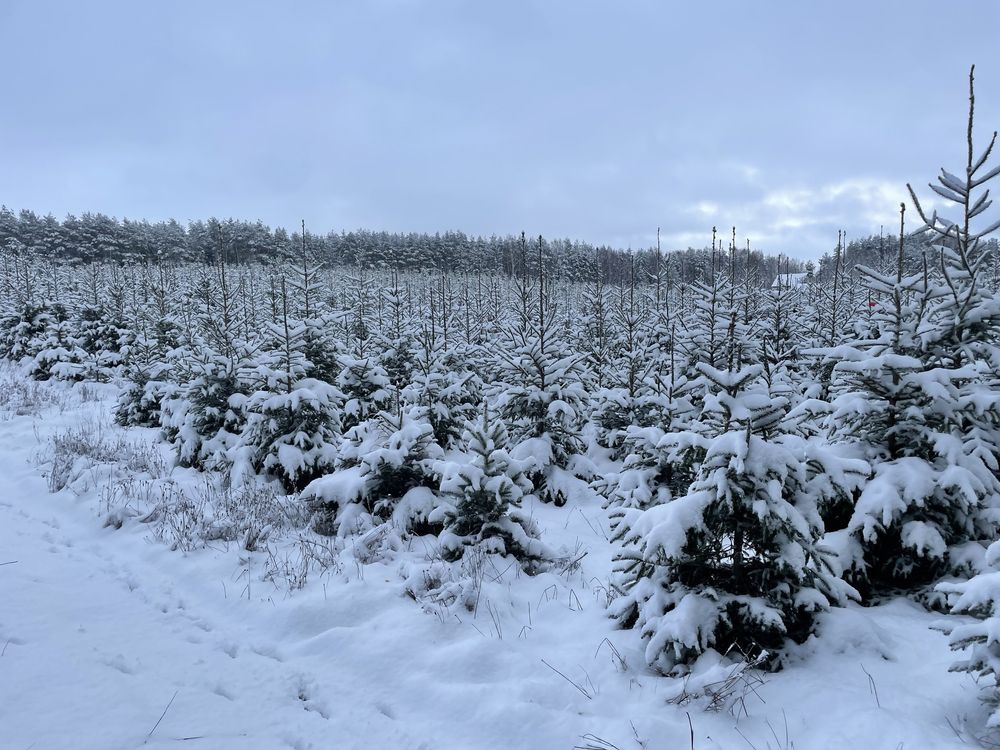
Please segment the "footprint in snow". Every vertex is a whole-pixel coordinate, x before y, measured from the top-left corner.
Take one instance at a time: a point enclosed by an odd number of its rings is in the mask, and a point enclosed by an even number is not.
[[[204,620],[199,618],[200,619],[192,619],[192,623],[198,628],[204,632],[208,633],[212,631],[212,625],[208,622]]]
[[[265,645],[257,645],[251,646],[251,651],[260,656],[279,662],[279,663],[284,661],[284,659],[273,646],[263,644]]]
[[[311,750],[313,745],[298,737],[285,736],[282,741],[293,750]]]
[[[101,662],[107,666],[112,668],[124,674],[133,675],[138,671],[137,667],[130,665],[122,654],[116,654],[115,656],[108,658],[102,658]]]
[[[231,692],[220,683],[215,685],[215,686],[212,690],[213,693],[225,699],[233,702],[235,698]]]
[[[316,713],[326,720],[330,720],[330,714],[328,709],[322,702],[318,701],[312,697],[315,693],[315,686],[312,680],[307,679],[305,676],[299,675],[297,682],[297,691],[296,696],[304,705],[305,710]]]

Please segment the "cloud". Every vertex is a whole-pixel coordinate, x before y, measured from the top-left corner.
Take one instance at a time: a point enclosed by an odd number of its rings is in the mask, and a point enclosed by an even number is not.
[[[898,214],[900,201],[908,201],[905,185],[881,177],[859,177],[811,186],[806,185],[761,187],[753,194],[748,194],[746,198],[726,201],[698,200],[686,205],[683,213],[696,222],[712,221],[721,228],[735,226],[741,242],[749,237],[753,245],[771,251],[814,257],[820,254],[825,246],[834,247],[838,230],[846,230],[849,237],[878,233],[880,226],[891,227]],[[675,242],[706,236],[704,231],[698,232],[693,228],[674,228],[668,237]],[[754,170],[754,180],[766,181],[766,173],[762,170]]]
[[[273,225],[295,226],[302,217],[317,231],[358,228],[479,234],[526,232],[633,248],[650,247],[660,226],[664,247],[706,246],[714,225],[768,251],[813,259],[834,246],[838,228],[855,237],[898,225],[898,207],[907,179],[933,175],[939,163],[961,163],[968,51],[952,45],[938,49],[933,67],[926,64],[926,18],[940,3],[910,0],[906,14],[863,0],[768,9],[727,1],[723,25],[714,4],[641,3],[583,9],[569,0],[505,4],[381,0],[369,3],[302,3],[293,16],[275,4],[227,0],[211,4],[150,4],[113,0],[102,4],[0,2],[0,63],[19,72],[5,83],[5,108],[18,116],[0,118],[0,138],[8,146],[0,176],[0,202],[57,214],[99,211],[120,216],[186,219],[218,215],[261,219]],[[990,130],[1000,122],[999,68],[982,66],[976,120]],[[966,13],[982,29],[1000,25],[1000,2],[979,0],[951,13],[958,24]],[[740,49],[741,55],[706,54],[704,35],[674,30],[712,28],[714,50]],[[934,91],[933,105],[913,92]]]

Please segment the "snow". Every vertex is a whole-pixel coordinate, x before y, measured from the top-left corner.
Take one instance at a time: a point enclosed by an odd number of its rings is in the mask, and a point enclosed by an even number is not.
[[[807,272],[796,272],[798,273],[777,274],[771,285],[772,289],[782,288],[799,287],[805,285],[808,281],[811,274]]]
[[[310,483],[303,491],[303,497],[315,496],[325,501],[345,505],[356,502],[364,495],[368,482],[365,473],[365,467],[359,465],[346,468],[334,473],[319,478]]]
[[[577,564],[531,577],[503,568],[478,578],[478,607],[418,605],[408,593],[416,580],[430,580],[436,569],[419,539],[365,561],[344,548],[341,563],[295,589],[265,576],[269,555],[284,555],[295,540],[275,540],[257,553],[220,543],[187,552],[172,551],[135,518],[126,517],[120,529],[105,524],[108,482],[122,482],[123,467],[84,461],[70,470],[66,488],[48,493],[46,447],[54,434],[95,421],[104,425],[116,399],[114,386],[40,385],[57,393],[41,414],[8,415],[0,430],[0,746],[17,750],[162,747],[249,748],[540,748],[607,747],[689,748],[691,728],[696,748],[966,748],[985,713],[972,677],[947,671],[956,657],[934,625],[942,618],[901,600],[866,609],[853,605],[820,614],[820,634],[794,650],[785,670],[753,681],[742,673],[733,678],[732,694],[720,711],[709,711],[705,691],[733,672],[726,660],[700,660],[687,680],[655,676],[645,665],[639,632],[615,629],[605,609],[612,554],[599,500],[582,481],[563,478],[568,504],[561,509],[526,498],[523,510],[542,530],[547,544],[572,552]],[[154,430],[105,428],[136,445],[153,446]],[[175,468],[168,477],[180,486],[202,481],[195,472]],[[353,547],[376,548],[375,538],[352,539]],[[490,566],[488,556],[465,564]]]

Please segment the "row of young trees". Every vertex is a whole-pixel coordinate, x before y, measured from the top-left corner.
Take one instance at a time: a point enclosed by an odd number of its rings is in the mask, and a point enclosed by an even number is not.
[[[614,282],[596,271],[583,282],[548,272],[546,242],[518,239],[514,272],[457,273],[323,265],[306,242],[295,260],[266,264],[108,264],[68,265],[7,253],[1,262],[5,356],[28,360],[35,378],[107,379],[124,373],[129,383],[116,414],[123,424],[159,427],[184,466],[271,477],[309,504],[317,533],[348,534],[388,522],[413,534],[436,534],[444,557],[457,560],[472,546],[514,556],[531,572],[554,557],[519,506],[527,494],[561,506],[585,480],[604,496],[618,549],[611,614],[624,626],[641,629],[648,661],[666,673],[685,668],[709,649],[738,652],[777,667],[788,640],[802,642],[814,632],[817,613],[854,598],[868,603],[904,590],[932,607],[956,606],[994,619],[955,630],[955,645],[980,644],[962,668],[990,673],[997,665],[997,532],[1000,516],[1000,297],[991,257],[988,184],[1000,171],[987,165],[993,146],[974,152],[971,76],[968,162],[959,177],[944,170],[932,190],[956,208],[949,218],[926,212],[913,192],[921,240],[908,240],[906,207],[901,205],[894,255],[848,270],[842,242],[827,269],[804,284],[769,283],[749,251],[713,234],[703,275],[687,280],[654,250],[651,263],[632,255]],[[594,249],[586,262],[599,267],[602,252]]]

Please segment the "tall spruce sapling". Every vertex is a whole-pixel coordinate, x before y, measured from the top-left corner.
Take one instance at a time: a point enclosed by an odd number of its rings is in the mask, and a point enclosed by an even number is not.
[[[913,197],[928,230],[937,237],[941,254],[941,273],[945,285],[941,305],[944,315],[931,334],[931,351],[939,365],[972,370],[957,390],[962,397],[952,404],[965,456],[975,456],[983,466],[977,474],[991,490],[981,514],[993,523],[990,535],[981,537],[993,540],[986,552],[984,570],[967,581],[939,583],[936,591],[947,598],[954,613],[974,616],[978,620],[951,626],[949,634],[951,648],[964,653],[950,670],[969,672],[981,679],[985,702],[993,708],[987,724],[994,731],[1000,724],[1000,563],[1000,544],[996,540],[998,457],[1000,450],[1000,362],[997,346],[1000,317],[1000,293],[985,288],[985,270],[988,257],[985,237],[1000,227],[997,220],[980,229],[973,228],[972,222],[990,206],[989,189],[982,188],[1000,174],[1000,166],[986,168],[997,138],[996,131],[979,157],[973,157],[974,66],[969,75],[969,112],[967,132],[967,158],[965,174],[960,177],[941,171],[940,186],[932,186],[937,194],[963,209],[958,223],[940,219],[935,213],[927,218]]]
[[[159,427],[161,423],[161,403],[175,388],[176,375],[170,372],[171,352],[180,346],[181,327],[176,322],[176,280],[160,263],[154,268],[145,267],[141,290],[135,290],[133,321],[134,334],[123,351],[126,366],[124,372],[128,381],[120,394],[115,411],[115,419],[120,425],[131,426]]]
[[[337,377],[336,385],[344,395],[342,427],[345,433],[352,428],[374,417],[380,410],[390,407],[392,400],[389,376],[373,355],[361,359],[344,353],[339,359],[341,369]]]
[[[47,312],[38,317],[36,321],[44,325],[43,330],[28,343],[28,350],[34,352],[29,369],[31,376],[37,380],[48,380],[52,378],[63,380],[78,381],[85,379],[88,370],[84,363],[88,355],[80,346],[80,338],[78,334],[78,322],[73,320],[68,309],[60,304],[50,305]]]
[[[950,647],[962,655],[948,669],[953,672],[966,672],[972,674],[981,688],[983,701],[992,708],[986,725],[995,732],[1000,725],[1000,542],[995,542],[987,549],[984,570],[968,580],[940,582],[936,587],[937,593],[947,598],[953,614],[973,617],[958,623],[950,623],[942,628],[948,634]]]
[[[469,547],[477,547],[491,553],[514,556],[525,570],[535,572],[551,555],[537,537],[537,530],[531,520],[520,510],[521,498],[532,491],[532,485],[525,475],[522,465],[511,457],[508,451],[508,435],[503,421],[492,415],[484,402],[481,418],[468,422],[462,435],[460,451],[465,455],[462,461],[439,461],[436,468],[442,475],[440,490],[444,502],[431,518],[443,520],[445,527],[439,537],[443,556],[451,561],[460,558]]]
[[[977,227],[991,202],[985,185],[1000,173],[1000,167],[986,168],[996,137],[977,158],[973,145],[974,77],[970,70],[966,165],[962,178],[943,170],[933,192],[961,209],[957,222],[925,212],[911,187],[910,192],[918,214],[925,223],[917,233],[931,233],[938,254],[937,267],[925,256],[913,274],[904,273],[904,238],[901,230],[895,278],[887,278],[870,269],[860,269],[874,292],[887,301],[882,314],[872,316],[878,336],[843,349],[844,362],[836,367],[849,385],[834,402],[837,431],[862,446],[875,464],[874,474],[858,500],[849,528],[859,541],[863,558],[856,563],[856,578],[876,593],[886,588],[906,587],[918,594],[943,575],[969,573],[995,535],[1000,521],[998,463],[1000,452],[1000,403],[997,396],[997,343],[1000,338],[1000,299],[984,290],[985,237],[1000,226],[1000,221]]]
[[[256,389],[245,401],[246,420],[239,446],[231,455],[231,462],[242,470],[244,463],[254,472],[263,472],[280,480],[286,491],[299,491],[313,480],[334,468],[338,445],[344,396],[336,386],[307,376],[311,366],[303,351],[308,329],[307,323],[289,318],[287,286],[282,278],[282,315],[280,324],[266,323],[269,338],[268,345],[243,374],[244,379],[256,384]]]
[[[505,341],[494,350],[502,369],[502,388],[497,403],[502,416],[510,425],[516,444],[512,451],[517,458],[530,458],[534,463],[530,477],[539,498],[562,506],[566,501],[566,496],[554,480],[559,471],[567,469],[575,456],[583,451],[581,436],[587,394],[583,387],[584,371],[582,355],[569,351],[557,333],[559,322],[543,269],[542,240],[539,236],[538,249],[538,278],[529,281],[524,241],[522,237],[522,258],[524,273],[517,285],[518,298],[515,323],[507,328]]]
[[[465,423],[474,417],[477,406],[483,401],[483,384],[481,378],[469,367],[469,357],[459,348],[446,349],[441,337],[437,336],[433,326],[423,324],[414,338],[415,350],[414,367],[409,383],[402,393],[402,398],[406,403],[420,407],[433,428],[435,440],[441,447],[447,449],[456,445],[461,437]]]
[[[818,510],[817,486],[810,483],[803,460],[803,439],[785,430],[786,400],[768,393],[761,380],[761,365],[752,365],[736,370],[719,370],[701,362],[698,367],[706,399],[690,447],[705,453],[686,492],[672,499],[620,510],[613,538],[621,545],[616,561],[618,598],[611,603],[611,613],[623,627],[638,627],[646,644],[646,661],[665,673],[682,671],[708,650],[737,653],[775,668],[781,665],[783,647],[790,641],[801,642],[812,633],[816,614],[849,595],[852,591],[837,579],[819,542],[823,529]]]

